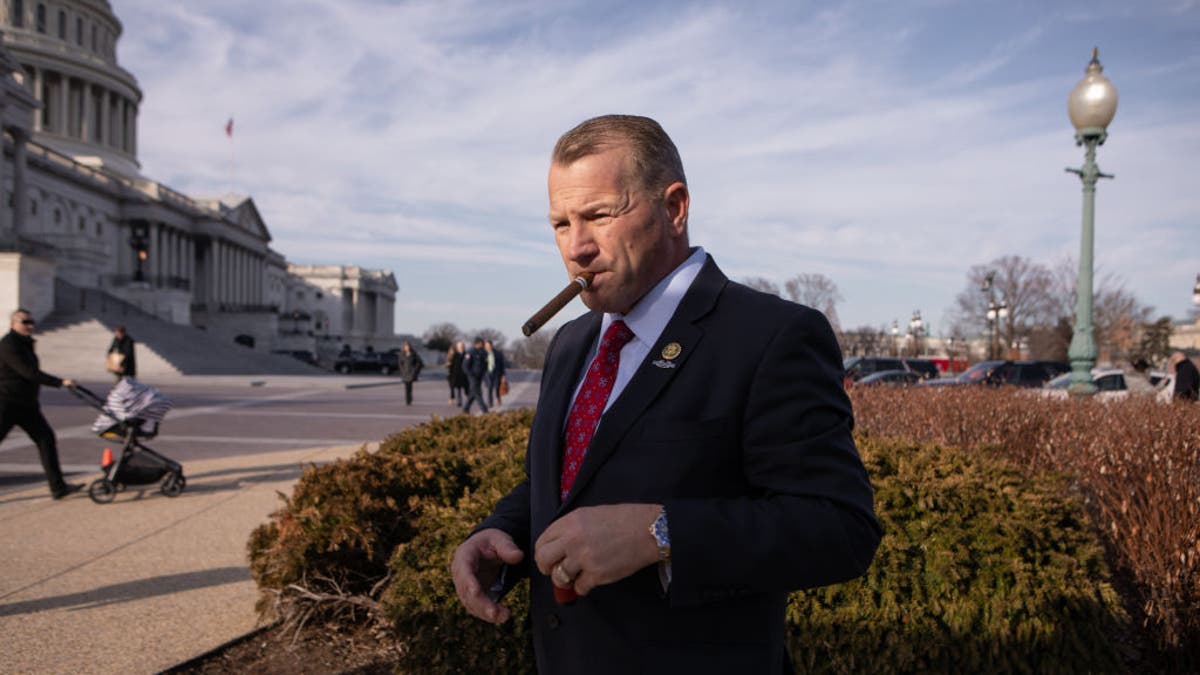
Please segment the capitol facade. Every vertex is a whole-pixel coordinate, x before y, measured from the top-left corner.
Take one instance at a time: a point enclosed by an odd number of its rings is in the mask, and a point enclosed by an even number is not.
[[[318,353],[341,346],[387,348],[394,346],[394,302],[398,288],[392,272],[347,265],[292,265],[273,247],[265,219],[249,196],[206,198],[185,195],[139,173],[137,116],[143,96],[135,76],[118,65],[116,47],[123,28],[107,0],[0,0],[0,124],[3,128],[3,160],[0,164],[0,181],[8,206],[0,209],[0,311],[26,307],[37,317],[78,308],[79,299],[95,293],[133,306],[164,321],[198,327],[219,338],[254,344],[256,349],[308,349]]]

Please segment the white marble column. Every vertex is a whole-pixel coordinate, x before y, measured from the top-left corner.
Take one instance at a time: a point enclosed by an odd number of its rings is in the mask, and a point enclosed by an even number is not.
[[[84,142],[91,142],[91,114],[92,88],[90,83],[86,81],[82,81],[80,104],[80,140]]]
[[[36,99],[44,104],[44,71],[39,67],[34,67],[32,75],[33,94]],[[35,110],[33,115],[34,119],[34,131],[41,131],[43,128],[43,119],[42,110]]]

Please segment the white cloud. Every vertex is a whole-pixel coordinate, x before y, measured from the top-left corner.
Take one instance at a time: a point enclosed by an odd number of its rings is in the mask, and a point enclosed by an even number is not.
[[[177,3],[116,0],[113,6],[126,27],[119,56],[143,86],[140,151],[146,174],[194,195],[239,191],[254,195],[281,252],[296,262],[344,262],[395,269],[410,333],[459,313],[510,330],[560,286],[563,276],[545,221],[545,167],[556,135],[593,113],[636,112],[659,118],[681,147],[694,193],[693,239],[713,252],[731,276],[766,275],[780,280],[801,271],[821,271],[836,279],[847,299],[839,311],[844,325],[881,324],[921,306],[929,317],[940,314],[963,284],[968,266],[1015,253],[1048,262],[1078,249],[1079,180],[1061,170],[1082,160],[1065,117],[1065,96],[1086,58],[1062,64],[1057,45],[1081,25],[1100,34],[1121,33],[1145,46],[1118,67],[1139,97],[1125,97],[1099,164],[1119,177],[1099,187],[1096,253],[1146,301],[1182,316],[1199,256],[1178,251],[1200,251],[1200,211],[1184,161],[1200,147],[1196,88],[1167,86],[1188,74],[1178,64],[1200,62],[1200,44],[1182,39],[1171,27],[1198,23],[1196,3],[1177,2],[1134,13],[1114,4],[1094,17],[1026,8],[1003,26],[961,21],[951,36],[942,24],[962,10],[955,2],[929,2],[888,18],[878,4],[845,2],[817,11],[786,3],[626,4],[598,8],[586,3],[393,2]],[[421,276],[422,286],[406,283],[406,270],[417,264],[441,264],[445,277]],[[235,117],[233,158],[221,127]],[[484,294],[473,279],[488,278]]]

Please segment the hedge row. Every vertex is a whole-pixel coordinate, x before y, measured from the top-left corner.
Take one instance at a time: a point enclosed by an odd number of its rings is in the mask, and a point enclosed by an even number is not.
[[[1131,580],[1134,598],[1130,610],[1148,626],[1152,643],[1148,646],[1167,667],[1182,670],[1200,667],[1200,406],[1185,403],[1161,404],[1146,397],[1106,402],[1094,400],[1047,400],[1021,390],[956,387],[902,390],[857,387],[852,391],[859,433],[873,437],[945,444],[977,451],[989,450],[1034,474],[1052,470],[1067,476],[1082,495],[1120,577]]]
[[[1017,672],[1121,672],[1116,637],[1129,630],[1128,619],[1111,584],[1101,549],[1077,497],[1060,477],[1030,475],[992,455],[860,437],[860,449],[872,478],[885,537],[866,577],[840,586],[793,594],[788,609],[790,648],[799,669],[812,672],[905,672],[939,670],[1007,670]],[[507,597],[515,619],[498,628],[469,617],[459,606],[447,570],[452,551],[520,476],[530,412],[436,421],[389,437],[376,454],[361,453],[349,460],[306,470],[292,498],[251,539],[252,569],[266,599],[277,599],[289,584],[377,600],[377,616],[389,623],[404,655],[400,669],[411,672],[531,672],[533,668],[524,582]],[[310,602],[294,594],[279,609],[293,615],[314,609]],[[350,616],[326,611],[326,619]]]

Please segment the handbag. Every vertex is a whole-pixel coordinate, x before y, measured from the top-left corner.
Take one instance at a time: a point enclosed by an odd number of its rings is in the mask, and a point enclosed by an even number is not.
[[[500,395],[503,396],[509,394],[509,386],[505,375],[501,375],[500,381],[498,389]]]
[[[124,355],[119,352],[110,352],[107,356],[107,364],[106,368],[107,372],[115,374],[123,374],[123,367]]]

